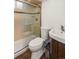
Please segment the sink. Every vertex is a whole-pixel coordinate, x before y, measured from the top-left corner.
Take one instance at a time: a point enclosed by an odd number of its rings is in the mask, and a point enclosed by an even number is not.
[[[57,41],[58,41],[65,44],[65,32],[61,31],[62,30],[58,31],[54,31],[53,29],[49,31],[49,36]]]

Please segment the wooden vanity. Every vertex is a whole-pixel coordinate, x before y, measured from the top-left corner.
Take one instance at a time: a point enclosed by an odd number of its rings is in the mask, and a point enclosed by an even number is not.
[[[65,44],[57,41],[55,39],[51,38],[49,39],[51,39],[50,46],[50,59],[65,59]]]

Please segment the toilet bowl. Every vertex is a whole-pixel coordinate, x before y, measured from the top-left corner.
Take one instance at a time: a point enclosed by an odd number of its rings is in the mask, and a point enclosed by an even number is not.
[[[37,51],[42,48],[44,40],[45,39],[43,39],[39,37],[36,38],[29,43],[29,49],[33,52]]]
[[[50,28],[45,27],[41,27],[41,39],[40,37],[36,37],[36,38],[30,41],[29,46],[30,51],[31,49],[32,54],[31,59],[40,59],[40,58],[42,55],[44,51],[44,46],[43,48],[44,41],[48,39],[48,35]]]

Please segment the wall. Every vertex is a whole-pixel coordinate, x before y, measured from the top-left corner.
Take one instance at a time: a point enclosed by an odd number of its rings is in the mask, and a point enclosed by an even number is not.
[[[66,24],[64,24],[65,22],[65,0],[44,0],[42,3],[42,26],[48,27],[52,28],[57,31],[61,31],[60,30],[61,27],[59,26],[64,25]]]

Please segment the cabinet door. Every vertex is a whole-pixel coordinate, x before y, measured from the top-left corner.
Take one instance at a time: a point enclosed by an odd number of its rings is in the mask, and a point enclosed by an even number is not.
[[[61,59],[65,59],[65,45],[63,43],[59,43],[58,41],[58,58]]]
[[[58,45],[57,40],[56,42],[53,38],[51,43],[52,43],[51,47],[52,45],[51,49],[52,51],[51,59],[58,59]]]
[[[51,59],[65,59],[65,44],[59,42],[54,39],[53,38],[50,45],[50,49],[51,53],[50,51],[51,55]]]

